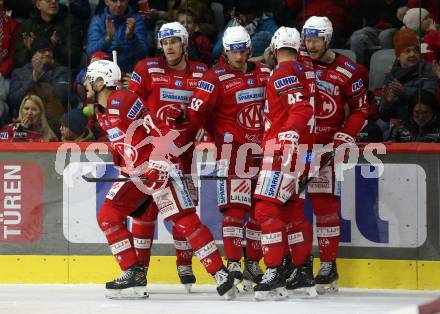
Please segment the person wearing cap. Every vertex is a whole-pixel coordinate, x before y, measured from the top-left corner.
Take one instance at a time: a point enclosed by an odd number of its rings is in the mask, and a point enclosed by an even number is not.
[[[87,117],[84,115],[82,110],[78,108],[74,108],[67,112],[61,117],[60,122],[61,124],[60,129],[61,137],[61,141],[65,142],[69,142],[73,141],[78,142],[94,141],[95,139],[92,131],[87,127],[88,121]]]
[[[105,0],[106,7],[103,13],[93,16],[88,29],[87,50],[87,55],[90,56],[97,51],[104,51],[110,55],[114,49],[117,53],[117,62],[123,72],[132,72],[136,62],[147,55],[148,51],[148,47],[151,43],[152,39],[148,37],[142,16],[135,12],[128,4],[128,0]]]
[[[8,101],[11,115],[17,114],[22,98],[31,91],[41,97],[45,103],[49,122],[54,129],[58,127],[59,118],[64,112],[69,102],[72,106],[76,106],[76,97],[71,93],[69,98],[70,90],[68,68],[60,65],[55,61],[54,54],[54,48],[50,40],[47,36],[43,36],[34,38],[31,47],[31,53],[32,57],[31,61],[22,67],[15,69],[12,73]]]
[[[431,30],[437,30],[436,22],[434,20],[429,11],[424,8],[411,8],[406,11],[403,17],[403,22],[406,27],[415,31],[419,33],[423,36],[424,35]]]
[[[34,13],[20,25],[14,58],[14,64],[16,68],[21,67],[30,61],[32,57],[31,48],[33,42],[38,38],[45,36],[49,38],[52,45],[54,58],[60,64],[74,68],[78,66],[81,59],[82,49],[82,39],[81,22],[72,16],[64,6],[60,6],[58,0],[35,0],[34,3],[36,9]]]
[[[420,47],[416,32],[410,29],[400,29],[394,36],[393,40],[396,59],[389,74],[385,77],[384,86],[384,92],[381,103],[379,108],[381,119],[385,121],[392,119],[406,120],[409,116],[408,108],[410,99],[416,95],[419,89],[425,90],[435,94],[438,88],[438,82],[437,78],[433,72],[431,65],[425,63],[421,57],[419,49]],[[420,66],[420,74],[419,71],[419,64]]]

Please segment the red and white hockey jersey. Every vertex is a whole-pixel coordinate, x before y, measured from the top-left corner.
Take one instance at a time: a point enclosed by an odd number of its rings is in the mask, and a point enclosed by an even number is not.
[[[316,84],[318,88],[321,100],[315,105],[316,127],[316,142],[322,144],[326,144],[333,141],[333,137],[336,132],[343,132],[355,138],[363,126],[368,113],[368,104],[367,100],[366,87],[362,78],[362,73],[359,71],[358,66],[345,56],[336,53],[336,58],[334,62],[330,64],[325,64],[317,62],[313,62],[315,70],[316,80]],[[348,107],[348,115],[346,115],[346,104]]]
[[[148,105],[150,111],[155,123],[158,125],[164,122],[166,109],[173,104],[180,104],[189,105],[190,100],[194,90],[197,86],[198,82],[207,70],[207,66],[202,63],[186,59],[187,65],[186,69],[182,71],[177,71],[167,66],[163,56],[156,58],[146,58],[138,62],[136,65],[129,84],[128,89],[137,93]],[[183,125],[179,131],[185,131],[185,126]]]
[[[248,62],[248,73],[243,73],[232,69],[224,63],[210,69],[199,83],[194,93],[188,112],[188,116],[190,121],[194,127],[202,127],[206,121],[205,127],[212,135],[216,144],[220,144],[224,142],[232,142],[237,144],[252,143],[261,144],[263,133],[263,109],[266,92],[266,84],[271,70],[264,65],[259,63]]]
[[[276,139],[279,133],[289,131],[296,131],[300,136],[299,143],[308,144],[313,144],[315,127],[314,111],[316,87],[314,80],[315,77],[313,69],[296,61],[285,61],[277,65],[269,79],[266,91],[267,95],[267,99],[264,110],[265,124],[265,133],[264,140],[267,141],[274,138]]]

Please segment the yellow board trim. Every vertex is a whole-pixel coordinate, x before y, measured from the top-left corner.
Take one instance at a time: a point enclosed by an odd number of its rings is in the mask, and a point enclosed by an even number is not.
[[[4,270],[0,272],[0,283],[21,283],[36,284],[67,283],[71,284],[82,283],[103,283],[117,277],[121,271],[112,256],[45,256],[23,255],[0,255],[0,264]],[[389,289],[440,290],[440,261],[390,260],[364,259],[338,259],[339,286],[353,288]],[[174,256],[153,256],[151,260],[148,276],[148,283],[159,283],[174,284],[179,283]],[[197,278],[197,283],[204,284],[213,284],[214,282],[210,275],[206,273],[201,263],[194,257],[193,262],[194,272]],[[315,259],[314,265],[315,273],[319,266],[319,260]]]

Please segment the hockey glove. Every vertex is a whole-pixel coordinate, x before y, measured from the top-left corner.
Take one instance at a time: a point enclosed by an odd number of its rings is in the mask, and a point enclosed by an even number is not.
[[[152,192],[156,191],[163,188],[167,183],[169,176],[169,169],[170,165],[164,161],[160,161],[148,160],[148,166],[145,172],[144,177],[147,179],[146,184],[147,188]]]
[[[186,106],[182,104],[173,104],[166,109],[166,115],[167,125],[172,126],[170,127],[175,127],[180,124],[181,124],[186,121]]]

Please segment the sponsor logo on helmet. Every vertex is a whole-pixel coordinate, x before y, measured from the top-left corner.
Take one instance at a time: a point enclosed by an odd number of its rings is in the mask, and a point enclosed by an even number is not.
[[[237,104],[260,100],[264,100],[265,96],[265,88],[261,87],[257,87],[259,88],[253,88],[240,91],[239,90],[236,94],[236,100]]]
[[[308,28],[304,28],[303,31],[304,36],[317,37],[319,36],[320,32],[320,30],[318,29]]]
[[[295,85],[299,83],[297,76],[287,76],[289,77],[284,77],[275,81],[274,84],[274,85],[277,90],[288,86]]]
[[[229,50],[232,51],[239,51],[247,49],[247,43],[245,42],[241,42],[239,43],[234,43],[229,45]]]
[[[142,79],[141,79],[140,75],[139,75],[135,72],[133,72],[131,78],[131,80],[137,83],[137,84],[141,84]]]
[[[205,91],[209,93],[212,93],[214,89],[214,85],[208,82],[202,80],[202,81],[199,82],[197,88],[201,90]]]
[[[158,37],[160,40],[166,38],[170,37],[177,36],[178,31],[173,29],[169,29],[167,28],[163,30],[158,32]]]
[[[138,98],[130,109],[127,115],[128,118],[132,120],[134,120],[139,113],[142,107],[142,103],[139,98]]]

